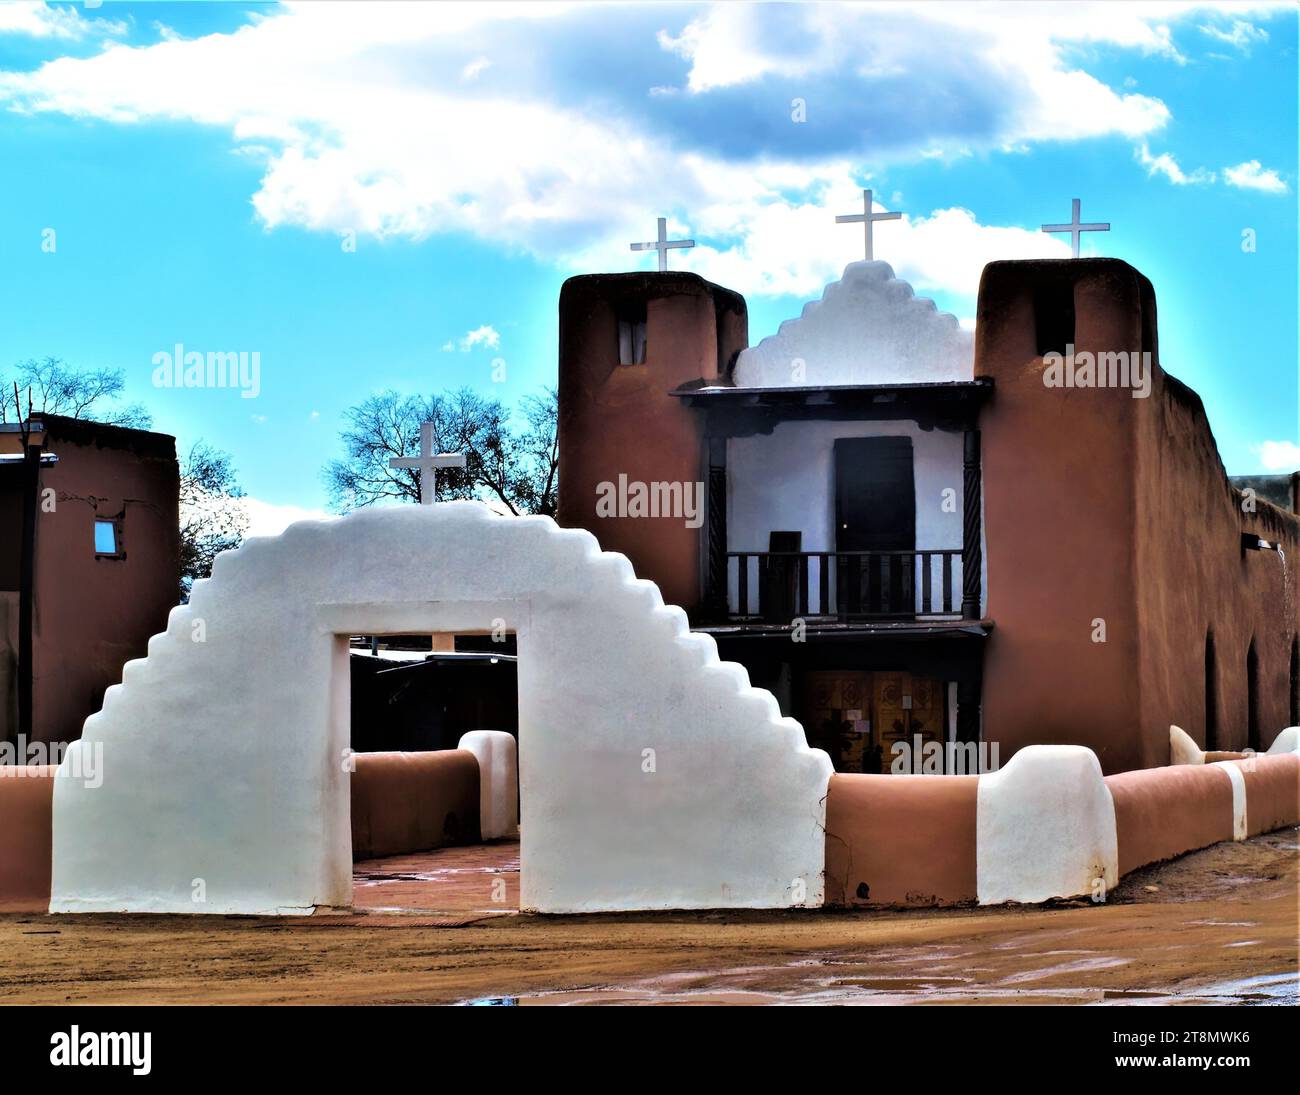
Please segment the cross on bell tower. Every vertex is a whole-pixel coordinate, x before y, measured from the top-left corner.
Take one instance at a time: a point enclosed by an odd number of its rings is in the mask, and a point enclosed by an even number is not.
[[[873,233],[872,226],[874,221],[900,219],[901,212],[873,213],[873,191],[865,188],[863,192],[864,204],[864,210],[863,214],[847,215],[836,215],[836,223],[863,223],[865,239],[865,257],[867,261],[873,261]]]
[[[1080,233],[1088,231],[1110,231],[1110,222],[1080,223],[1081,200],[1075,197],[1072,201],[1072,222],[1067,224],[1042,225],[1041,231],[1048,234],[1070,233],[1072,237],[1072,257],[1076,258],[1080,256]]]
[[[657,240],[652,242],[630,243],[630,249],[634,251],[654,250],[658,252],[658,271],[667,272],[667,253],[669,249],[681,249],[692,248],[696,245],[694,239],[671,241],[667,239],[666,218],[660,216],[657,221]]]

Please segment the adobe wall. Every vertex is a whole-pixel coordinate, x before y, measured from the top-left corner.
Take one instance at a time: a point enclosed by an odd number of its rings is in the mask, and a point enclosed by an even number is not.
[[[1226,479],[1199,397],[1159,368],[1154,290],[1138,271],[1116,259],[989,263],[982,278],[976,335],[976,375],[993,377],[997,389],[981,420],[989,614],[996,626],[987,648],[983,709],[985,738],[1000,741],[1003,759],[1030,742],[1078,743],[1094,749],[1106,773],[1169,763],[1168,726],[1175,722],[1205,745],[1205,639],[1213,629],[1218,665],[1218,749],[1246,747],[1246,656],[1253,636],[1258,654],[1260,749],[1290,720],[1290,643],[1300,621],[1300,595],[1283,593],[1278,555],[1240,550],[1243,530],[1284,543],[1289,559],[1300,563],[1300,520],[1261,501],[1256,514],[1246,514]],[[1150,397],[1134,398],[1131,388],[1047,388],[1035,336],[1034,292],[1054,282],[1073,285],[1076,351],[1151,350],[1155,362]],[[1094,642],[1094,620],[1105,621],[1105,643]]]
[[[701,599],[701,531],[673,518],[597,517],[597,485],[626,475],[629,481],[701,484],[699,498],[702,515],[708,456],[703,450],[701,417],[667,392],[692,380],[718,377],[747,342],[747,315],[743,298],[689,273],[583,275],[566,281],[560,293],[558,446],[561,469],[557,523],[592,531],[604,549],[626,554],[640,575],[657,583],[667,601],[692,610]],[[639,365],[619,365],[617,308],[625,301],[646,301],[646,362]]]
[[[1300,630],[1300,606],[1295,571],[1300,564],[1300,519],[1260,499],[1253,513],[1243,511],[1243,497],[1228,484],[1200,398],[1182,383],[1158,370],[1151,399],[1137,401],[1136,566],[1142,576],[1139,589],[1141,729],[1146,747],[1145,763],[1164,763],[1159,746],[1170,722],[1182,726],[1203,749],[1267,749],[1276,730],[1291,723],[1290,661],[1292,637]],[[1217,741],[1206,740],[1205,663],[1206,637],[1212,632],[1217,670]],[[1247,656],[1253,639],[1259,672],[1258,712],[1261,740],[1253,744],[1248,737]],[[1291,572],[1284,590],[1281,560],[1275,552],[1242,551],[1241,534],[1251,533],[1284,545]]]
[[[424,752],[354,753],[350,788],[353,861],[418,851],[454,844],[476,843],[479,839],[479,764],[473,753],[460,749]]]
[[[48,907],[51,890],[52,820],[52,800],[56,766],[0,766],[0,863],[0,912],[45,912]]]
[[[848,906],[957,904],[976,901],[976,814],[979,776],[874,775],[836,774],[830,777],[827,804],[826,839],[826,904]]]
[[[983,702],[984,739],[999,742],[1004,763],[1016,750],[1033,743],[1081,744],[1094,750],[1107,773],[1158,762],[1145,754],[1132,728],[1140,700],[1137,666],[1139,646],[1133,528],[1136,502],[1132,471],[1137,456],[1134,401],[1127,390],[1046,388],[1035,338],[1034,285],[1040,278],[1068,275],[1077,279],[1075,344],[1081,351],[1141,346],[1136,273],[1125,264],[1106,260],[1069,260],[1062,262],[997,262],[986,265],[981,282],[976,329],[975,376],[994,378],[996,391],[981,417],[988,616],[995,622],[985,658]],[[1106,621],[1106,643],[1093,643],[1093,619]],[[1117,297],[1135,303],[1128,312],[1109,303]]]
[[[1078,746],[1029,746],[999,771],[978,776],[914,776],[832,775],[828,788],[826,834],[826,905],[837,906],[1030,903],[1079,896],[1101,901],[1127,873],[1223,841],[1240,840],[1300,823],[1300,756],[1294,750],[1218,763],[1188,764],[1130,771],[1103,777],[1095,756]]]
[[[122,448],[98,443],[96,436],[112,428],[47,418],[43,447],[59,456],[59,463],[41,468],[40,488],[54,491],[52,510],[38,502],[33,660],[33,740],[64,743],[79,738],[85,719],[100,708],[106,688],[120,680],[123,664],[144,654],[150,636],[164,627],[169,610],[178,602],[179,560],[178,472],[173,439],[144,431],[111,430],[122,439]],[[97,557],[94,548],[94,520],[121,516],[123,558]]]
[[[1168,860],[1189,850],[1234,838],[1232,781],[1215,765],[1195,766],[1184,765],[1118,773],[1105,778],[1115,804],[1120,875],[1148,864]]]

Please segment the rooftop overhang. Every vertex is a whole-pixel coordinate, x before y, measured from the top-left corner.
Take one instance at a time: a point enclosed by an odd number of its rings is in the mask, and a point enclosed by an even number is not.
[[[739,436],[769,432],[778,422],[793,420],[916,420],[922,429],[962,430],[975,427],[981,406],[992,396],[994,385],[991,377],[972,380],[910,383],[906,384],[760,387],[742,387],[699,381],[680,386],[668,393],[707,414],[707,434],[714,436]]]
[[[993,621],[989,619],[963,620],[924,620],[857,622],[806,622],[806,641],[830,642],[841,641],[864,642],[927,641],[932,640],[977,641],[986,639],[993,629]],[[743,638],[749,640],[777,640],[790,641],[792,630],[791,625],[772,625],[741,622],[693,627],[693,630],[709,634],[717,638]]]

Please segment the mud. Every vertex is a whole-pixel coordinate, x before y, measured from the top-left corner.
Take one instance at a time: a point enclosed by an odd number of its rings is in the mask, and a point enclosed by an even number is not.
[[[411,864],[359,864],[358,876],[370,875],[372,912],[283,920],[243,918],[0,916],[0,1003],[298,1003],[331,1004],[471,1003],[1004,1004],[1041,1003],[1160,1004],[1297,1003],[1300,857],[1296,829],[1237,844],[1223,844],[1129,876],[1107,904],[906,911],[633,915],[558,918],[512,915],[475,898],[456,909],[406,911],[397,890],[428,879]],[[464,871],[484,876],[498,873],[468,862]]]

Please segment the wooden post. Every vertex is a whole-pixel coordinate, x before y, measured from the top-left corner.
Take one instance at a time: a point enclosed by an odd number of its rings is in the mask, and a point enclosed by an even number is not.
[[[964,434],[963,545],[962,559],[963,579],[962,616],[967,619],[979,619],[981,614],[981,587],[982,579],[980,431],[968,428]]]
[[[710,437],[708,445],[709,450],[707,517],[707,541],[706,546],[707,574],[706,611],[720,622],[727,618],[727,536],[726,438]]]
[[[980,669],[977,665],[974,675],[958,677],[957,686],[956,740],[960,743],[979,742],[981,734],[980,720],[981,688]]]
[[[41,447],[30,443],[30,428],[23,434],[24,454],[23,466],[22,515],[17,668],[17,734],[27,741],[32,739],[34,719],[33,683],[34,674],[33,655],[34,599],[36,563],[36,529]]]

